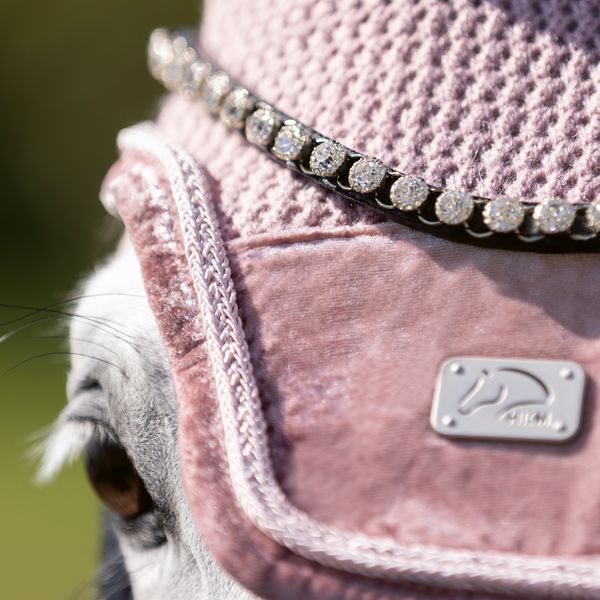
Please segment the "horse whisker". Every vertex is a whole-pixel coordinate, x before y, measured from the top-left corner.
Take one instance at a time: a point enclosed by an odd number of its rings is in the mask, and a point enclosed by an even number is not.
[[[109,361],[90,355],[66,351],[57,351],[53,352],[47,352],[36,355],[23,360],[2,373],[4,376],[21,366],[37,359],[52,356],[79,356],[97,361],[113,367],[119,370],[124,377],[128,379],[126,372],[119,366]]]
[[[117,323],[108,319],[104,319],[100,317],[96,317],[84,316],[78,313],[75,313],[50,308],[46,309],[38,309],[27,315],[21,317],[10,322],[5,322],[4,324],[0,324],[0,327],[25,319],[36,314],[43,313],[57,314],[68,317],[76,317],[74,316],[85,318],[91,322],[105,325],[108,328],[128,337],[132,338],[135,337],[126,332],[107,324],[107,323],[111,323],[114,325],[122,326],[122,323]],[[19,308],[28,308],[18,305],[12,305],[0,304],[0,307]]]
[[[114,583],[109,580],[119,574],[119,570],[123,564],[123,559],[121,553],[115,552],[114,558],[105,559],[88,581],[80,587],[81,588],[72,595],[72,600],[80,600],[87,591],[93,587],[98,588],[103,582],[102,591],[105,597],[112,598],[116,594],[130,589],[130,576],[135,575],[151,567],[155,567],[158,561],[152,561],[142,565],[134,569],[127,569],[127,577]],[[99,595],[95,597],[100,600],[102,599]]]
[[[109,352],[116,355],[117,353],[115,350],[105,345],[89,340],[66,335],[41,335],[39,336],[31,336],[30,339],[43,340],[52,340],[75,341],[88,344],[93,345]],[[2,340],[0,337],[0,343]]]
[[[0,336],[0,344],[14,335],[36,324],[47,320],[64,318],[75,319],[89,322],[89,319],[83,315],[77,315],[70,317],[65,317],[59,314],[53,314],[36,318],[15,328]],[[107,330],[101,325],[95,322],[91,322],[90,325],[95,328],[114,337],[130,346],[136,353],[140,353],[139,347],[129,340],[125,339],[112,331]]]
[[[47,312],[58,307],[84,299],[109,296],[114,296],[129,297],[141,299],[145,297],[140,294],[116,293],[102,293],[98,294],[87,294],[76,296],[41,307],[29,306],[14,304],[0,303],[0,307],[5,308],[19,310],[26,310],[31,311],[28,313],[4,322],[0,322],[0,327],[3,327],[43,312]]]

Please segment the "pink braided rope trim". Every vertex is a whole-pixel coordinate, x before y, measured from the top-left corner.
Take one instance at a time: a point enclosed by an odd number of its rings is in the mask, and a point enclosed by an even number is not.
[[[211,366],[214,376],[232,488],[241,510],[260,531],[295,553],[318,563],[344,571],[395,582],[409,581],[443,588],[573,599],[600,597],[600,566],[571,558],[524,557],[516,554],[448,550],[422,545],[404,546],[390,539],[343,531],[318,522],[292,505],[284,495],[275,478],[268,450],[265,423],[243,327],[238,314],[235,291],[225,250],[205,179],[189,155],[163,141],[152,125],[141,125],[121,132],[118,142],[120,150],[148,153],[155,157],[166,170],[176,211],[183,237],[187,262],[197,298]],[[167,194],[145,170],[138,170],[154,200],[168,201]],[[109,193],[104,202],[115,208]]]

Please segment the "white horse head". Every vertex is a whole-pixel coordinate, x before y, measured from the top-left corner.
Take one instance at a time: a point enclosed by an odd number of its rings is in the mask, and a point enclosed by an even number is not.
[[[483,369],[480,375],[473,385],[461,399],[458,411],[461,415],[468,416],[487,407],[498,408],[502,416],[515,409],[538,406],[547,406],[553,402],[553,392],[543,381],[536,376],[524,370],[508,368],[501,368],[493,370]]]
[[[42,479],[49,479],[67,462],[82,451],[90,479],[106,507],[104,560],[99,577],[100,598],[111,600],[176,598],[180,600],[249,600],[255,596],[241,587],[212,559],[196,530],[183,490],[176,439],[175,395],[165,351],[147,301],[138,265],[131,246],[126,237],[114,257],[85,282],[70,328],[71,368],[68,384],[68,401],[47,444],[41,472]]]

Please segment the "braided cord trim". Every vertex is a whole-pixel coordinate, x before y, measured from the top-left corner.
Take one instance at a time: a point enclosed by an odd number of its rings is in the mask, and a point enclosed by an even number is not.
[[[119,145],[122,152],[132,151],[150,154],[160,162],[166,170],[185,248],[185,253],[199,308],[224,431],[224,442],[232,487],[239,507],[256,528],[293,552],[320,564],[348,572],[395,582],[408,582],[443,588],[550,598],[600,598],[600,566],[572,558],[523,557],[517,554],[448,550],[422,545],[402,545],[393,540],[344,531],[318,522],[291,504],[277,483],[270,460],[265,423],[244,330],[238,314],[234,285],[215,213],[204,177],[189,155],[163,141],[152,126],[142,125],[120,132]],[[158,193],[153,177],[147,181],[154,194]],[[160,203],[170,201],[166,194]]]

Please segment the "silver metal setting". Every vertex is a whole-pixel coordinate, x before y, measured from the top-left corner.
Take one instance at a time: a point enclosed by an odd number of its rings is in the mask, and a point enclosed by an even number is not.
[[[414,211],[419,209],[426,201],[431,191],[429,187],[425,181],[419,177],[414,175],[407,175],[396,180],[392,185],[390,189],[390,199],[392,204],[398,209],[408,211]]]
[[[323,177],[331,177],[336,175],[346,160],[347,157],[345,148],[336,142],[328,141],[322,141],[315,146],[311,154],[309,162],[310,168],[315,175]]]
[[[373,193],[380,187],[386,175],[386,167],[383,162],[378,159],[364,156],[354,163],[350,169],[348,180],[350,186],[354,191],[365,194]]]
[[[581,366],[572,361],[474,357],[463,357],[450,358],[442,364],[437,383],[431,415],[431,425],[436,432],[446,437],[562,443],[573,439],[580,430],[585,382],[585,374]]]
[[[485,224],[492,230],[499,233],[507,233],[517,231],[521,225],[525,217],[525,209],[522,202],[514,198],[506,196],[501,196],[497,198],[489,201],[485,206],[483,210],[483,219]]]
[[[231,90],[231,82],[228,76],[222,72],[217,72],[210,76],[203,87],[202,92],[202,99],[205,105],[212,114],[219,114],[223,101]]]
[[[435,206],[435,214],[441,222],[450,225],[459,225],[468,221],[473,211],[475,204],[474,199],[467,191],[445,191],[437,198]]]
[[[534,219],[540,230],[546,234],[553,234],[565,232],[569,230],[573,224],[576,214],[576,208],[568,202],[559,198],[550,198],[535,207],[533,214]]]
[[[276,136],[273,148],[273,154],[278,158],[282,160],[289,161],[297,160],[302,154],[309,141],[308,134],[303,126],[295,122],[287,122],[279,131]]]
[[[600,199],[597,199],[588,206],[586,210],[586,223],[588,228],[592,231],[596,233],[600,233]]]
[[[276,131],[279,125],[277,116],[271,107],[265,106],[259,108],[246,118],[245,132],[246,138],[253,144],[261,146],[265,146],[271,143],[276,134]]]
[[[240,129],[244,126],[247,115],[252,111],[254,104],[249,92],[245,88],[237,87],[226,96],[221,107],[220,116],[221,120],[227,127]]]
[[[600,199],[591,204],[571,203],[556,198],[540,203],[505,197],[491,199],[430,185],[415,175],[407,175],[386,165],[380,160],[355,151],[329,138],[273,107],[238,83],[195,49],[191,35],[159,29],[152,33],[148,47],[148,61],[150,72],[169,89],[199,100],[228,127],[239,130],[246,139],[289,168],[295,169],[319,184],[348,198],[351,202],[360,203],[412,228],[425,230],[440,237],[492,247],[534,251],[565,252],[600,251]]]

